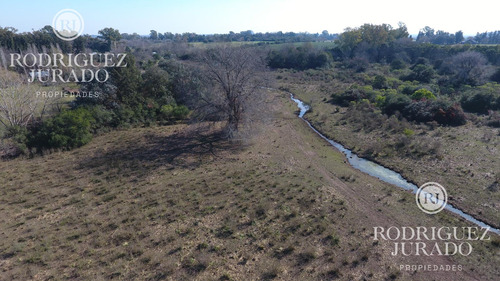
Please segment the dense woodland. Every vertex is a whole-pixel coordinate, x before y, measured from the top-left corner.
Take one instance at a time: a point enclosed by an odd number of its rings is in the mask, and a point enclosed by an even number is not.
[[[272,84],[278,68],[307,75],[307,70],[319,68],[344,85],[340,92],[338,87],[331,91],[330,103],[358,110],[374,112],[422,123],[434,122],[444,126],[459,126],[478,116],[487,116],[486,126],[500,127],[500,61],[499,32],[486,32],[467,39],[460,31],[452,34],[425,27],[414,41],[403,23],[398,26],[366,24],[360,27],[347,29],[338,36],[324,31],[320,34],[294,33],[254,33],[250,31],[236,33],[208,35],[160,33],[152,30],[149,36],[123,34],[112,28],[101,29],[97,37],[86,35],[69,42],[59,40],[48,26],[30,33],[18,33],[14,28],[0,28],[0,117],[3,127],[2,156],[7,157],[23,154],[32,155],[58,149],[69,149],[89,143],[93,135],[116,128],[168,124],[188,119],[192,121],[226,121],[226,137],[235,138],[246,121],[250,120],[251,105],[262,99],[260,88]],[[126,53],[127,68],[109,68],[110,78],[106,83],[95,82],[70,85],[79,91],[100,93],[98,98],[79,97],[69,100],[40,100],[29,96],[35,91],[68,91],[68,85],[25,82],[26,69],[7,67],[9,54],[16,53],[40,53],[119,52]],[[19,112],[12,104],[30,109]],[[220,44],[189,44],[197,42]]]

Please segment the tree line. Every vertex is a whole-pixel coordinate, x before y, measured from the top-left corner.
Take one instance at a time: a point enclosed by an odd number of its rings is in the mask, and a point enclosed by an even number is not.
[[[15,51],[25,50],[32,44],[40,48],[43,46],[49,48],[58,45],[65,52],[80,52],[87,48],[99,52],[110,51],[114,44],[122,39],[129,40],[138,40],[145,39],[161,41],[190,43],[199,42],[205,43],[218,42],[252,42],[285,43],[303,42],[332,41],[339,38],[339,34],[333,34],[325,30],[320,33],[294,32],[254,32],[250,30],[238,32],[231,31],[226,34],[208,34],[159,32],[152,29],[148,35],[140,35],[136,33],[120,33],[114,28],[105,28],[99,31],[99,36],[83,35],[71,42],[59,40],[55,35],[50,25],[35,31],[19,33],[17,29],[10,27],[0,27],[0,47]],[[426,26],[420,31],[415,41],[421,43],[430,43],[440,45],[449,45],[462,43],[475,44],[500,44],[500,31],[477,33],[475,37],[465,38],[462,31],[451,33],[440,30],[436,31],[430,27]],[[351,45],[360,40],[360,32],[366,36],[368,32],[376,31],[371,34],[373,40],[362,40],[366,42],[375,40],[387,41],[386,36],[414,39],[407,33],[406,27],[402,22],[396,30],[389,25],[364,25],[359,28],[348,28],[342,33],[343,39],[341,43]],[[365,29],[370,26],[382,28],[381,30]],[[385,33],[391,31],[389,35]]]
[[[500,44],[500,31],[493,31],[495,32],[491,32],[477,33],[473,38],[473,43],[482,44]]]
[[[313,34],[305,32],[301,32],[297,33],[293,32],[281,32],[283,31],[260,33],[262,32],[255,33],[251,30],[236,33],[232,31],[226,34],[204,34],[188,33],[176,34],[169,32],[162,33],[155,30],[151,30],[148,39],[153,40],[163,40],[175,42],[189,42],[187,43],[200,42],[206,43],[215,42],[254,42],[256,41],[282,43],[299,42],[309,42],[330,40],[334,40],[337,36],[337,34],[330,34],[326,29],[321,33],[317,33]],[[131,35],[127,34],[123,35],[124,39],[139,39],[142,37],[136,33]]]
[[[57,46],[65,53],[76,53],[84,51],[85,47],[94,51],[103,52],[109,51],[110,47],[105,40],[87,35],[80,36],[71,42],[59,39],[55,34],[51,26],[47,25],[41,29],[36,31],[20,33],[19,34],[15,28],[8,27],[0,28],[0,47],[14,52],[24,51],[33,45],[40,49],[45,48],[52,48],[53,46]]]

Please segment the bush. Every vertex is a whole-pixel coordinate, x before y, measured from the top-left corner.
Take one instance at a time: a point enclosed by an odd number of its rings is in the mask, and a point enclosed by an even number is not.
[[[300,70],[315,68],[319,68],[324,66],[328,64],[330,58],[328,54],[322,51],[316,49],[310,44],[305,43],[301,46],[286,45],[279,50],[273,50],[268,54],[267,59],[267,63],[269,67],[274,68],[290,68]]]
[[[416,98],[423,97],[423,98],[412,100],[407,96],[399,93],[387,93],[382,97],[377,97],[377,104],[385,114],[392,115],[397,112],[400,112],[406,119],[419,122],[430,122],[435,121],[441,124],[457,126],[458,125],[462,125],[466,123],[466,117],[461,107],[457,104],[452,104],[451,102],[442,100],[436,100],[435,96],[429,91],[425,89],[422,89],[417,91],[412,97]]]
[[[434,116],[434,120],[441,124],[455,126],[464,125],[466,122],[466,117],[461,107],[457,104],[453,104],[453,105],[446,107],[438,107],[436,111]]]
[[[95,123],[95,120],[89,110],[85,108],[80,108],[73,110],[68,110],[64,111],[52,118],[45,120],[40,127],[35,130],[29,143],[31,147],[36,147],[39,149],[51,149],[55,148],[70,149],[82,146],[89,142],[92,138],[92,127]]]
[[[113,126],[115,127],[122,126],[128,126],[133,123],[136,123],[138,120],[134,110],[131,109],[125,106],[123,106],[113,111],[116,113],[116,117],[113,122]]]
[[[453,104],[449,102],[441,100],[420,100],[418,101],[414,101],[405,107],[405,108],[402,112],[405,117],[409,120],[420,122],[430,122],[435,121],[439,123],[439,124],[456,126],[466,124],[466,118],[464,113],[461,107],[457,104]]]
[[[494,128],[500,128],[500,119],[496,119],[498,120],[491,120],[487,122],[487,125]]]
[[[491,83],[473,89],[466,92],[462,95],[461,102],[462,107],[467,111],[476,113],[487,114],[489,110],[496,110],[500,109],[500,86],[495,83]]]
[[[360,57],[356,57],[352,59],[346,61],[345,64],[346,67],[354,70],[357,72],[362,72],[366,70],[369,66],[370,65],[369,61],[365,58]]]
[[[413,94],[417,89],[418,91],[418,86],[411,82],[404,82],[403,84],[398,87],[398,92],[409,96]]]
[[[384,101],[381,106],[384,113],[391,115],[395,113],[397,111],[402,112],[412,101],[408,96],[401,94],[397,93],[395,94],[391,94],[387,95],[385,100]]]
[[[403,115],[409,120],[420,122],[428,122],[433,121],[434,117],[434,110],[432,101],[428,100],[417,100],[419,101],[414,101],[407,105],[402,111]]]
[[[435,72],[432,66],[431,66],[424,64],[417,64],[411,68],[412,72],[408,75],[402,78],[401,80],[412,81],[417,81],[425,83],[429,83],[434,76],[435,76]]]
[[[332,94],[332,101],[336,104],[343,106],[349,106],[351,102],[358,102],[365,99],[371,102],[376,102],[377,92],[373,90],[370,86],[361,87],[354,85],[340,94]]]
[[[413,130],[406,128],[403,130],[403,134],[408,137],[410,137],[414,135],[415,133]]]
[[[0,156],[3,158],[12,158],[16,157],[20,155],[27,154],[28,150],[27,144],[28,142],[29,131],[25,127],[17,126],[8,127],[0,143]]]
[[[102,131],[108,131],[108,128],[117,126],[117,116],[114,110],[107,110],[103,105],[98,105],[96,106],[90,106],[86,108],[91,114],[95,121],[92,125],[92,128],[95,133]]]
[[[388,87],[388,85],[386,77],[382,75],[376,75],[372,84],[373,88],[376,89],[387,89]]]
[[[491,112],[488,119],[487,124],[488,126],[496,128],[500,128],[500,113],[496,112]]]
[[[177,120],[185,119],[189,114],[189,110],[186,106],[182,105],[175,107],[173,113],[174,118],[179,119]]]
[[[413,100],[417,100],[426,99],[432,100],[436,99],[435,95],[430,91],[426,89],[422,88],[414,92],[411,97]]]
[[[160,110],[162,118],[165,120],[180,120],[184,119],[188,116],[189,112],[189,110],[186,106],[182,105],[174,105],[168,104],[170,105],[163,105]]]
[[[490,80],[494,81],[495,82],[500,83],[500,68],[498,68],[490,78]]]
[[[406,65],[404,61],[400,59],[395,59],[391,62],[390,66],[392,70],[396,70],[403,69],[407,66]]]

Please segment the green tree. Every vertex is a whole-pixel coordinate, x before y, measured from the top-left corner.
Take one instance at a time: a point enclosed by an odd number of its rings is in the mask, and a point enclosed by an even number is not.
[[[96,96],[92,98],[84,97],[77,97],[74,102],[75,106],[88,105],[99,105],[103,106],[108,109],[116,108],[119,104],[119,101],[117,97],[117,88],[114,82],[114,77],[110,77],[106,82],[102,83],[94,79],[89,82],[79,83],[82,92],[92,93],[96,95]],[[103,72],[99,72],[95,75],[100,75],[99,79],[103,80],[105,78]],[[111,71],[111,68],[106,70]]]
[[[387,80],[385,76],[381,75],[376,75],[372,84],[373,88],[378,89],[386,89],[387,87]]]
[[[99,37],[105,40],[108,44],[110,51],[112,46],[116,49],[116,44],[122,37],[119,31],[119,30],[111,28],[106,28],[102,29],[97,32],[101,35]]]
[[[396,40],[409,37],[409,32],[408,32],[406,24],[402,22],[399,22],[398,24],[398,28],[390,31],[391,35],[391,37],[395,40]]]
[[[78,53],[82,52],[86,49],[85,48],[88,38],[87,36],[80,36],[73,40],[72,46],[73,48],[73,52]]]
[[[150,39],[155,40],[159,39],[158,38],[158,34],[157,31],[154,30],[150,30]]]
[[[357,28],[347,28],[343,33],[339,35],[337,42],[344,56],[351,57],[353,56],[356,49],[361,47],[365,49],[377,52],[381,47],[389,45],[396,40],[403,38],[407,38],[409,35],[405,23],[399,23],[399,26],[396,30],[387,24],[376,25],[370,24],[365,24]]]
[[[464,39],[464,36],[462,31],[457,31],[455,34],[455,43],[457,44],[461,43]]]
[[[127,67],[116,67],[111,69],[110,74],[113,82],[116,87],[116,98],[118,99],[119,103],[127,105],[133,108],[144,102],[144,97],[140,94],[139,89],[142,83],[142,80],[140,72],[135,63],[135,58],[131,53],[127,53],[123,63]]]
[[[429,83],[434,76],[435,76],[435,72],[432,66],[425,64],[420,64],[420,63],[415,65],[411,68],[412,72],[402,80],[413,81],[417,81],[425,83]]]
[[[168,73],[157,66],[153,66],[148,68],[142,76],[143,80],[142,90],[145,97],[153,99],[161,104],[168,104],[174,102],[170,88],[170,82]]]
[[[428,26],[427,26],[420,30],[416,40],[418,42],[429,42],[435,34],[435,30]]]
[[[389,43],[390,36],[388,32],[392,29],[390,25],[385,24],[379,25],[365,24],[360,27],[361,32],[362,36],[362,41],[366,43],[372,47],[378,47],[385,44]]]
[[[430,91],[424,88],[423,88],[414,92],[411,97],[414,100],[419,100],[423,99],[432,100],[436,99],[435,95]]]
[[[339,40],[338,38],[337,42],[344,56],[351,57],[353,53],[355,48],[358,44],[362,42],[362,35],[360,30],[358,29],[347,28],[343,33],[339,35]]]

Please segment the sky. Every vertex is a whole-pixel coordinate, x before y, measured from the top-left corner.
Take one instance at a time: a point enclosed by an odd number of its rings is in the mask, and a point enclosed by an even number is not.
[[[36,30],[52,23],[52,19],[61,9],[74,9],[82,15],[85,24],[83,33],[94,35],[103,27],[113,27],[123,33],[137,33],[145,36],[153,29],[159,32],[171,32],[175,33],[194,32],[200,34],[224,33],[251,30],[255,32],[270,32],[283,31],[319,33],[326,29],[331,33],[340,33],[347,27],[356,27],[366,23],[378,24],[385,23],[397,28],[399,21],[406,24],[410,34],[417,34],[420,29],[429,26],[435,29],[450,32],[461,30],[467,35],[474,35],[479,32],[500,30],[500,21],[498,16],[500,5],[499,0],[479,0],[463,2],[443,0],[422,0],[416,1],[392,0],[252,0],[173,0],[74,0],[70,1],[54,0],[45,1],[31,0],[0,0],[0,27],[13,27],[22,32]]]

